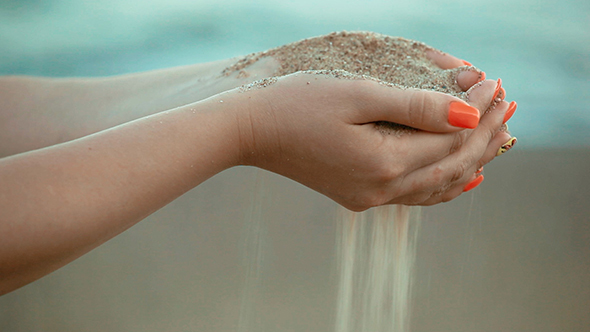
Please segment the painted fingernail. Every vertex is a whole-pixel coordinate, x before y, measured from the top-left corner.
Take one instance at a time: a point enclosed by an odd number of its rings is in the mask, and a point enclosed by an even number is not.
[[[477,170],[475,174],[478,175],[483,172],[483,166],[481,167]]]
[[[448,118],[449,124],[456,127],[467,128],[471,129],[476,128],[479,122],[480,114],[478,109],[467,104],[462,102],[454,101],[450,103],[449,110]]]
[[[464,187],[463,192],[466,192],[471,190],[478,186],[484,180],[484,176],[482,175],[480,175],[477,177],[469,183]]]
[[[464,65],[467,66],[473,66],[470,62],[463,60],[461,60]]]
[[[506,90],[502,87],[500,88],[501,94],[501,98],[503,101],[506,97]]]
[[[479,82],[484,81],[486,79],[486,75],[485,72],[481,71],[480,73],[480,77],[478,81]]]
[[[497,156],[499,156],[505,153],[513,147],[516,143],[517,142],[517,138],[516,137],[512,137],[511,139],[500,147],[496,155]]]
[[[492,100],[493,101],[495,101],[498,96],[499,93],[501,88],[502,80],[499,78],[498,77],[497,83]]]
[[[509,105],[504,117],[503,122],[504,123],[506,123],[513,115],[514,114],[517,107],[517,103],[515,101],[511,101]]]

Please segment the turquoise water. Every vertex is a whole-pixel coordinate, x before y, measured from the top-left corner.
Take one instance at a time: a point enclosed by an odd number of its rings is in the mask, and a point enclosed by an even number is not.
[[[519,139],[519,148],[590,146],[590,107],[585,100],[590,94],[590,1],[424,1],[373,1],[355,2],[306,0],[290,1],[257,0],[253,1],[107,0],[100,3],[68,0],[47,1],[35,0],[4,0],[0,5],[0,74],[22,74],[56,76],[91,76],[112,75],[222,59],[266,49],[304,38],[340,30],[367,30],[419,40],[467,60],[486,71],[489,78],[502,77],[509,99],[519,102],[519,109],[510,123],[511,130]]]

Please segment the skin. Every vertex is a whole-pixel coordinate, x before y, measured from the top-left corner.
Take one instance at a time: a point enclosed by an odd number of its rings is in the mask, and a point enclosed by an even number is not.
[[[110,239],[217,173],[237,165],[256,166],[287,176],[329,197],[351,210],[360,211],[382,204],[410,204],[429,205],[451,200],[461,194],[464,186],[475,177],[475,170],[494,159],[497,149],[511,137],[500,129],[508,104],[502,100],[487,115],[496,83],[487,80],[471,89],[469,104],[479,109],[483,117],[475,130],[465,130],[447,124],[449,102],[459,99],[441,93],[389,88],[369,80],[346,80],[317,75],[298,73],[282,77],[269,87],[242,92],[236,87],[253,80],[271,75],[278,64],[271,58],[249,67],[250,78],[220,77],[218,73],[233,60],[110,78],[92,79],[53,79],[22,77],[0,77],[0,161],[0,294],[8,293],[61,267]],[[374,126],[374,121],[389,121],[413,126],[421,131],[399,137],[383,134]],[[460,60],[449,55],[436,53],[429,56],[442,68],[463,65]],[[478,73],[465,71],[457,80],[467,90],[477,82]]]

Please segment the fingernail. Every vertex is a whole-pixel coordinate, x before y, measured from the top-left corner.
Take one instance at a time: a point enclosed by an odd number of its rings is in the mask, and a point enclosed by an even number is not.
[[[478,186],[484,180],[484,176],[482,175],[480,175],[477,177],[469,183],[464,187],[463,192],[466,192],[471,190]]]
[[[481,71],[480,74],[480,78],[478,82],[484,81],[486,79],[486,75],[485,72]]]
[[[473,66],[470,62],[463,60],[461,60],[464,65],[467,66]]]
[[[501,88],[502,80],[499,78],[498,77],[497,83],[492,100],[493,102],[496,99],[499,93]]]
[[[449,124],[456,127],[467,128],[471,129],[476,128],[479,122],[480,114],[478,109],[467,104],[462,102],[454,101],[450,103],[449,110],[448,118]]]
[[[502,93],[501,95],[502,95],[501,99],[504,100],[506,97],[506,92],[504,88],[502,86],[500,89]]]
[[[509,105],[508,109],[505,114],[503,121],[503,123],[506,123],[513,115],[514,114],[517,107],[517,103],[514,101],[512,101]]]
[[[516,137],[512,137],[511,139],[500,147],[496,155],[497,156],[499,156],[503,154],[509,150],[516,144],[517,140],[517,138]]]
[[[479,174],[483,172],[483,166],[481,167],[477,170],[475,174],[477,174],[475,175]]]

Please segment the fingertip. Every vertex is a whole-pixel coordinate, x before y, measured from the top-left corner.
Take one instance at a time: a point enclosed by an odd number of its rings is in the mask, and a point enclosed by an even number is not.
[[[449,104],[448,117],[448,121],[451,126],[457,127],[461,128],[472,129],[476,128],[479,123],[480,113],[478,109],[465,103],[461,101],[453,101]]]
[[[470,182],[463,188],[463,192],[466,192],[471,190],[475,188],[480,185],[483,181],[484,180],[484,176],[481,174],[477,176],[475,176],[477,177]]]
[[[502,82],[501,78],[498,78],[496,87],[494,93],[493,98],[492,96],[492,101],[495,101],[501,91],[501,88]]]
[[[486,78],[486,73],[484,71],[480,71],[480,77],[479,81],[484,81]]]
[[[514,144],[515,146],[517,142],[517,138],[515,137],[511,137],[510,139],[499,148],[496,154],[496,156],[499,156],[505,153],[514,147]]]
[[[435,49],[430,49],[426,51],[426,56],[437,66],[442,69],[451,69],[463,66],[471,66],[471,64],[467,65],[465,61],[451,55]]]
[[[485,80],[474,85],[467,91],[468,101],[469,104],[481,110],[482,113],[486,111],[490,107],[493,96],[494,96],[497,85],[497,81]]]
[[[504,116],[503,121],[504,124],[513,116],[515,112],[517,107],[517,103],[514,101],[513,101],[509,103],[508,110],[507,110]]]
[[[463,70],[458,73],[456,77],[457,83],[462,90],[463,91],[467,91],[476,84],[482,81],[481,78],[481,73],[474,68],[470,68],[472,69]]]
[[[510,143],[512,138],[510,134],[505,131],[499,131],[490,141],[484,153],[478,162],[479,165],[485,165],[491,162],[493,159],[502,154],[497,153],[502,149],[502,147]],[[514,142],[510,147],[514,146]],[[508,150],[506,148],[504,152]]]

